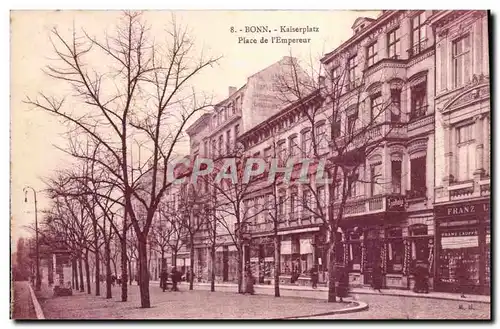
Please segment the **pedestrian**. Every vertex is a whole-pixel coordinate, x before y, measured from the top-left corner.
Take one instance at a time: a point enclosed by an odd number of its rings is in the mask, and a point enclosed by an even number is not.
[[[165,269],[163,270],[162,270],[160,278],[160,286],[163,290],[163,292],[165,292],[167,288],[168,274],[167,270]]]
[[[180,280],[180,272],[177,271],[176,267],[173,267],[171,273],[172,287],[171,291],[179,291],[177,285],[177,284]]]
[[[313,266],[310,273],[312,285],[312,288],[315,289],[317,288],[318,279],[319,275],[318,270],[316,265],[314,266]]]
[[[457,289],[460,294],[461,299],[462,298],[466,298],[465,293],[465,289],[466,291],[468,284],[469,286],[469,281],[468,270],[464,261],[463,260],[459,260],[456,269],[456,275]]]
[[[427,265],[420,261],[415,264],[414,276],[415,280],[414,292],[419,293],[428,293],[429,291],[429,286],[428,279],[429,275]]]
[[[337,295],[340,299],[340,302],[343,302],[343,298],[347,297],[348,296],[349,288],[349,276],[347,270],[343,267],[339,267],[337,271],[338,275],[337,276],[338,283],[337,290]]]
[[[116,281],[116,275],[112,274],[114,275],[111,275],[111,283],[114,288]]]
[[[378,264],[376,264],[373,269],[372,272],[372,287],[375,291],[376,290],[381,293],[382,283],[382,269],[380,265]]]
[[[248,269],[246,273],[246,286],[245,293],[250,293],[248,294],[254,295],[254,286],[255,280],[251,270],[252,269]]]

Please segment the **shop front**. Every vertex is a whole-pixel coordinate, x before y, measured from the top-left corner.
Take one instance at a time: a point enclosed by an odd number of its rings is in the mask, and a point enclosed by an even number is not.
[[[487,199],[435,206],[437,228],[436,229],[436,291],[456,292],[461,291],[471,293],[490,294],[490,251],[490,198]]]

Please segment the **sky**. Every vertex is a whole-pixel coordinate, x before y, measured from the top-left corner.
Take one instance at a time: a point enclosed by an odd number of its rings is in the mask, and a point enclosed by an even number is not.
[[[11,11],[11,222],[11,244],[15,249],[15,241],[21,236],[26,236],[31,233],[24,227],[34,222],[34,207],[32,191],[28,195],[28,203],[24,202],[23,187],[30,185],[37,191],[39,220],[43,219],[40,211],[50,205],[43,192],[44,186],[43,179],[51,176],[55,170],[68,166],[68,157],[55,146],[65,146],[64,127],[54,118],[23,103],[27,96],[34,97],[40,92],[63,97],[68,90],[60,83],[56,83],[42,72],[42,68],[51,62],[54,57],[49,37],[50,30],[55,27],[65,35],[71,32],[74,26],[78,32],[83,27],[91,34],[99,36],[105,31],[111,32],[122,14],[117,11]],[[203,72],[193,81],[197,89],[213,95],[216,102],[223,100],[227,95],[229,86],[242,87],[246,82],[247,77],[261,70],[282,58],[291,54],[307,66],[311,59],[317,64],[323,54],[331,51],[352,36],[351,26],[356,18],[362,16],[374,18],[380,15],[379,11],[176,11],[176,21],[189,28],[191,37],[195,38],[196,51],[208,56],[222,57],[216,66]],[[174,12],[166,11],[147,11],[143,15],[156,39],[160,40],[167,37],[166,32]],[[285,38],[310,38],[310,43],[289,45],[258,42],[262,37],[279,36]],[[319,32],[302,33],[276,33],[274,29],[280,30],[281,26],[306,27],[317,27]],[[268,26],[272,32],[260,33],[243,33],[246,26]],[[238,43],[240,37],[255,38],[257,43]],[[188,147],[183,147],[185,154],[189,152]],[[231,33],[232,26],[235,32]]]

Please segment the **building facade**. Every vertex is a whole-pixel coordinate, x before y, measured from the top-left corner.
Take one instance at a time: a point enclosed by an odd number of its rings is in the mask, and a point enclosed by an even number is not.
[[[453,291],[458,283],[457,271],[462,263],[467,273],[468,281],[466,290],[478,293],[490,293],[490,264],[491,258],[490,247],[490,200],[491,116],[488,29],[488,17],[486,11],[442,11],[432,17],[431,23],[436,32],[436,118],[435,123],[436,139],[442,152],[436,153],[435,166],[436,177],[435,184],[436,256],[436,290],[445,291]]]
[[[299,102],[280,105],[274,102],[279,92],[265,82],[281,72],[269,68],[249,78],[246,85],[217,106],[213,112],[202,117],[188,131],[192,140],[191,154],[213,157],[230,153],[235,145],[243,147],[246,157],[278,158],[283,167],[290,158],[311,157],[311,143],[316,143],[320,156],[334,157],[333,144],[372,124],[366,132],[377,146],[363,157],[352,183],[337,234],[335,264],[348,269],[351,286],[370,285],[374,266],[381,266],[385,288],[413,289],[415,268],[422,265],[429,270],[431,289],[449,291],[457,288],[457,264],[466,264],[469,291],[488,293],[490,285],[490,126],[488,18],[486,11],[411,11],[384,11],[377,19],[359,18],[352,24],[353,36],[320,60],[326,77],[320,78],[319,89],[325,84],[337,83],[341,86],[336,97],[340,100],[338,109],[330,108],[328,98],[315,90]],[[318,266],[320,283],[326,284],[328,263],[327,236],[323,220],[310,211],[312,191],[322,199],[316,206],[325,210],[330,196],[329,187],[319,184],[306,188],[300,185],[271,184],[259,180],[245,199],[245,209],[258,213],[245,228],[250,236],[244,259],[261,283],[272,283],[275,262],[281,264],[280,283],[309,284],[311,267]],[[221,264],[217,276],[222,281],[231,281],[237,270],[230,266],[231,242],[225,241],[215,261]],[[281,255],[279,260],[274,258],[273,222],[269,211],[261,211],[273,196],[278,201],[277,208]],[[208,278],[209,258],[207,247],[200,244],[196,256],[201,277]],[[303,113],[311,110],[318,112],[313,121]],[[340,202],[334,188],[333,209]],[[259,101],[258,90],[267,90]]]

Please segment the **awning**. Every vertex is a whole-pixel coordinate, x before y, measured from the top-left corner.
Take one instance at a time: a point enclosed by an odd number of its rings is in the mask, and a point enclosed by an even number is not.
[[[282,241],[281,244],[281,254],[284,255],[290,255],[292,253],[291,250],[291,241]]]
[[[310,254],[313,252],[312,247],[312,239],[310,238],[306,238],[308,239],[300,239],[300,254]]]

